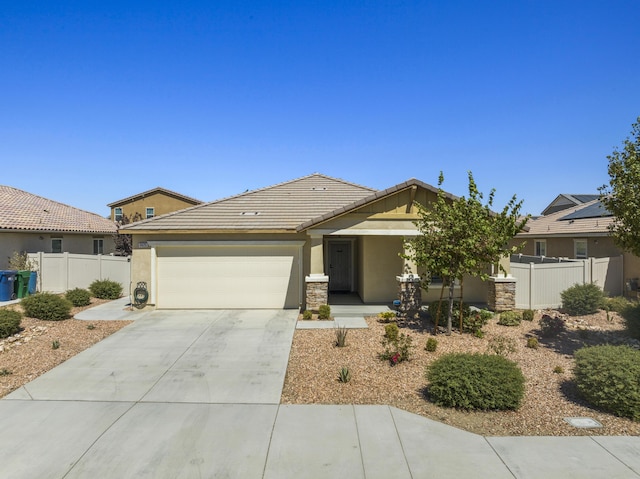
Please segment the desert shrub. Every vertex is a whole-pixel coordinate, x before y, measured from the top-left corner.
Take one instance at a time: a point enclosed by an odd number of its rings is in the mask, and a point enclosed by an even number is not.
[[[539,342],[537,338],[533,337],[529,337],[527,340],[526,346],[527,348],[536,349],[539,347]]]
[[[382,360],[386,360],[390,361],[391,365],[395,365],[401,362],[409,360],[412,354],[413,346],[412,341],[412,337],[404,333],[398,333],[395,339],[391,339],[385,334],[382,343],[384,351],[377,356]],[[392,323],[386,326],[396,325]]]
[[[540,320],[540,329],[542,336],[547,337],[552,337],[557,335],[565,330],[565,324],[563,319],[561,318],[548,315],[544,315]]]
[[[347,383],[350,381],[351,377],[351,373],[348,367],[343,367],[339,370],[338,377],[338,381],[342,383]]]
[[[29,317],[45,320],[51,320],[55,321],[69,318],[72,305],[68,300],[56,294],[42,292],[24,298],[21,302],[25,315]]]
[[[303,319],[306,320],[311,320],[313,316],[313,315],[312,311],[308,310],[305,310],[302,315]]]
[[[122,294],[123,289],[120,283],[107,279],[103,280],[96,280],[90,284],[89,289],[93,296],[100,299],[110,299],[108,300],[118,299]]]
[[[622,317],[624,318],[627,331],[628,335],[633,338],[640,340],[640,305],[630,305],[621,312]]]
[[[591,314],[597,312],[598,309],[603,307],[605,302],[605,297],[603,291],[596,284],[590,283],[585,284],[577,284],[561,292],[561,296],[563,308],[570,316]]]
[[[346,339],[348,331],[349,330],[345,327],[339,327],[335,329],[336,333],[336,339],[335,343],[337,347],[345,347],[346,345]]]
[[[433,338],[428,338],[426,342],[425,349],[426,351],[431,352],[435,352],[437,348],[438,343],[437,339]]]
[[[575,380],[579,392],[591,405],[622,417],[627,417],[640,422],[640,352],[628,346],[601,345],[583,348],[575,352]]]
[[[506,326],[516,326],[520,325],[522,318],[521,314],[516,311],[505,311],[500,314],[498,324]]]
[[[553,370],[554,373],[557,374],[563,374],[564,372],[564,368],[562,366],[558,365],[556,365]]]
[[[494,314],[490,311],[483,309],[478,311],[472,311],[469,316],[463,318],[463,331],[477,335],[488,322],[489,320],[493,318]]]
[[[493,410],[518,409],[524,396],[524,376],[516,363],[498,355],[459,353],[445,355],[433,362],[426,370],[426,378],[429,383],[428,390],[429,397],[435,404],[446,407],[453,407],[469,410]]]
[[[502,336],[495,336],[488,341],[487,352],[491,353],[492,352],[498,355],[506,357],[509,354],[514,353],[517,349],[517,345],[514,339],[508,337]]]
[[[470,306],[466,303],[462,303],[463,325],[463,332],[475,334],[483,328],[493,316],[492,312],[484,309],[472,311]],[[459,329],[460,310],[461,306],[459,301],[453,301],[453,310],[452,325],[454,329]],[[445,323],[448,310],[449,301],[442,301],[440,309],[440,318],[438,322],[441,326]],[[428,305],[428,311],[431,318],[435,322],[438,310],[438,301],[434,301]]]
[[[384,322],[388,322],[397,318],[397,313],[394,311],[384,311],[379,313],[378,314],[378,318],[379,318]]]
[[[14,251],[12,255],[9,259],[9,269],[14,270],[26,270],[33,271],[37,270],[38,266],[38,261],[29,259],[29,255],[26,251],[20,252]]]
[[[522,320],[531,322],[534,318],[534,311],[530,309],[529,309],[522,311]]]
[[[397,340],[399,333],[399,328],[397,324],[395,323],[392,323],[385,325],[385,338],[390,341],[397,341]]]
[[[634,305],[631,301],[626,298],[622,296],[617,296],[615,297],[605,297],[604,302],[604,306],[607,310],[612,311],[619,313],[623,312],[628,308]]]
[[[325,320],[329,319],[330,318],[331,310],[329,305],[320,305],[318,309],[318,319]]]
[[[22,314],[17,311],[9,309],[0,309],[0,338],[6,338],[15,334],[20,331],[20,325],[22,318]]]
[[[70,301],[73,305],[77,307],[86,306],[90,304],[91,298],[91,293],[87,290],[79,288],[75,288],[75,289],[67,291],[65,295],[66,299]]]

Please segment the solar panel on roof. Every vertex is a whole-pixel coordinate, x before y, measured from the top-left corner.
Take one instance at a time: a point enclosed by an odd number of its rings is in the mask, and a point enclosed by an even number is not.
[[[561,218],[560,217],[560,221],[567,220],[583,219],[609,216],[613,215],[603,206],[601,202],[597,202],[591,205],[573,212]]]

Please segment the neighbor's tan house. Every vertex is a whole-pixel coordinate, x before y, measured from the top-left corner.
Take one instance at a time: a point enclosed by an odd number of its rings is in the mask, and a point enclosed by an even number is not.
[[[8,259],[16,252],[29,252],[95,254],[109,254],[114,252],[115,247],[113,236],[118,231],[114,222],[101,216],[12,187],[0,185],[0,258],[0,269],[8,269]]]
[[[107,205],[111,210],[110,217],[113,222],[120,222],[125,215],[130,221],[138,214],[140,219],[147,219],[183,209],[203,203],[201,201],[161,187],[156,188],[136,194],[120,200],[111,203]]]
[[[369,303],[388,303],[398,298],[398,291],[408,272],[416,273],[414,266],[403,259],[404,239],[419,234],[413,222],[418,218],[416,203],[428,205],[436,199],[437,189],[418,180],[412,179],[381,191],[319,174],[315,174],[135,223],[122,228],[120,232],[133,235],[132,282],[147,282],[151,303],[158,308],[286,308],[313,307],[345,296]],[[488,283],[470,279],[464,286],[464,300],[471,302],[487,303]],[[439,298],[440,288],[435,288],[423,294],[423,302]]]

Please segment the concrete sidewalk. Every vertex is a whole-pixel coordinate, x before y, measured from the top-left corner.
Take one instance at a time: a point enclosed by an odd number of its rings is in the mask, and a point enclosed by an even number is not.
[[[212,477],[249,478],[546,478],[640,478],[640,437],[481,437],[389,406],[313,405],[283,405],[279,403],[297,311],[267,311],[153,311],[1,400],[0,476],[14,478],[189,478]],[[91,319],[109,319],[106,306]],[[114,306],[113,315],[121,312]]]

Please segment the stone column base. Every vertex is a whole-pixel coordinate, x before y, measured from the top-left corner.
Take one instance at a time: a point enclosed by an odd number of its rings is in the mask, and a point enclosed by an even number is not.
[[[400,313],[409,318],[414,318],[421,308],[421,280],[419,276],[410,274],[406,274],[401,276],[396,276],[399,286],[399,300],[400,304],[398,309]]]
[[[305,283],[306,287],[305,296],[305,301],[306,309],[317,312],[320,306],[328,304],[328,290],[329,278],[325,275],[313,274],[305,277]]]
[[[510,276],[503,277],[489,277],[488,304],[488,308],[495,312],[499,312],[513,310],[516,308],[516,285],[517,279]]]

